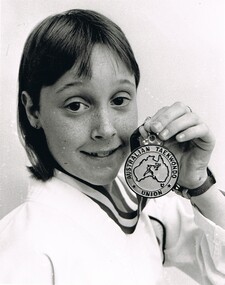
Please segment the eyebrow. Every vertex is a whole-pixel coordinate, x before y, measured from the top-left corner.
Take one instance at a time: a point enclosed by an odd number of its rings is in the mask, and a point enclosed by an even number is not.
[[[83,80],[78,80],[76,81],[75,81],[67,83],[61,87],[55,92],[58,93],[59,93],[71,87],[77,86],[78,87],[83,85],[84,84]],[[133,86],[136,87],[136,85],[134,83],[127,79],[121,79],[117,81],[117,83],[122,84],[128,84]]]
[[[65,90],[66,89],[71,88],[69,87],[79,86],[83,85],[83,81],[75,81],[67,83],[66,84],[59,88],[56,92],[57,93],[59,93]]]
[[[136,86],[136,84],[127,79],[122,79],[118,81],[118,83],[123,84],[129,84],[134,86],[135,88]]]

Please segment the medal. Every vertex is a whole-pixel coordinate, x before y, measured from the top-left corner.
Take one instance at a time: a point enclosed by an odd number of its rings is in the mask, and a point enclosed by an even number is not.
[[[158,138],[156,134],[150,132],[148,138],[142,139],[140,136],[138,137],[139,145],[129,156],[126,161],[124,169],[125,179],[128,185],[134,192],[143,197],[151,198],[155,198],[160,197],[166,194],[171,190],[172,190],[178,179],[179,173],[179,166],[177,161],[173,153],[163,146],[163,142]]]

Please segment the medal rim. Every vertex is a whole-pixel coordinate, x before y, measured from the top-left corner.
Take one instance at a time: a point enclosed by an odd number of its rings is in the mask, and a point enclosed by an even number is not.
[[[177,183],[179,176],[179,164],[175,156],[169,149],[164,146],[155,144],[150,144],[146,145],[143,145],[138,147],[133,150],[127,158],[124,167],[124,174],[125,180],[130,189],[137,194],[143,197],[152,199],[161,197],[167,194],[171,191],[172,191],[174,187]],[[169,190],[164,193],[160,194],[162,195],[151,196],[145,195],[138,192],[144,191],[149,192],[159,191],[157,190],[147,190],[143,189],[138,185],[135,182],[133,178],[133,166],[132,169],[132,179],[133,183],[137,186],[138,190],[140,189],[140,191],[135,190],[130,184],[129,180],[132,180],[130,179],[128,180],[126,176],[126,167],[127,163],[130,158],[137,150],[142,148],[146,148],[147,147],[159,147],[164,149],[170,153],[174,159],[176,163],[177,167],[177,171],[178,173],[176,178],[173,179],[175,179],[173,184]],[[148,153],[151,153],[153,151],[148,151]],[[167,186],[160,188],[163,189]],[[162,154],[164,158],[166,156]],[[168,185],[169,181],[168,183],[165,185]],[[141,153],[140,157],[142,155]],[[170,165],[171,167],[171,164]],[[171,181],[171,178],[170,179]]]

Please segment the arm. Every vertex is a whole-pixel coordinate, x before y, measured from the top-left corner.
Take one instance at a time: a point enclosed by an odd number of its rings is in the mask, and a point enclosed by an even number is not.
[[[224,285],[225,275],[225,230],[215,224],[204,217],[198,210],[194,208],[194,214],[191,204],[186,200],[172,193],[158,199],[152,200],[148,203],[146,211],[150,215],[158,219],[165,225],[166,241],[164,253],[165,259],[164,266],[175,266],[190,276],[202,285]],[[162,234],[154,224],[153,224],[156,234],[159,239],[163,238]]]
[[[225,197],[217,188],[215,184],[208,188],[206,192],[196,197],[191,197],[191,202],[197,207],[194,207],[194,217],[186,213],[180,199],[174,199],[180,202],[172,204],[171,200],[162,207],[158,217],[165,223],[167,231],[166,246],[165,254],[166,260],[166,265],[175,266],[181,269],[202,284],[207,284],[223,285],[225,277]],[[143,138],[147,138],[149,130],[155,132],[169,150],[174,153],[179,163],[179,175],[178,184],[187,189],[195,189],[201,187],[205,182],[207,178],[207,169],[212,151],[216,141],[208,128],[196,114],[192,113],[188,107],[180,103],[176,103],[171,106],[162,108],[150,119],[146,120],[144,124],[138,129]],[[158,198],[156,204],[163,204],[164,198]]]
[[[207,169],[212,151],[215,145],[215,139],[208,127],[197,115],[190,111],[190,108],[179,102],[171,106],[162,108],[150,119],[145,122],[139,129],[139,131],[143,138],[147,138],[149,130],[158,133],[159,138],[163,141],[165,146],[175,155],[179,163],[180,171],[178,184],[185,188],[191,189],[195,189],[201,186],[207,179]],[[225,229],[225,196],[218,190],[213,187],[203,194],[191,198],[192,202],[196,205],[202,214],[207,218],[214,222],[218,225]]]
[[[204,216],[208,219],[212,221],[219,226],[224,229],[225,229],[225,197],[222,193],[222,192],[217,189],[214,188],[216,187],[211,187],[211,188],[201,195],[194,197],[191,198],[191,200],[197,207]]]

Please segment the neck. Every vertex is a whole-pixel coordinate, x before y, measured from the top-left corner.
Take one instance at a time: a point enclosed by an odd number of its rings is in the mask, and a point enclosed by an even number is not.
[[[110,194],[114,192],[114,187],[115,189],[114,184],[115,184],[114,181],[109,184],[103,186],[109,194]]]
[[[60,171],[77,180],[87,185],[96,190],[103,189],[103,188],[108,192],[111,194],[113,192],[114,186],[114,182],[109,183],[111,184],[103,185],[99,185],[91,184],[91,183],[80,178],[76,176],[75,176],[68,172],[60,166],[58,164],[56,168]]]

